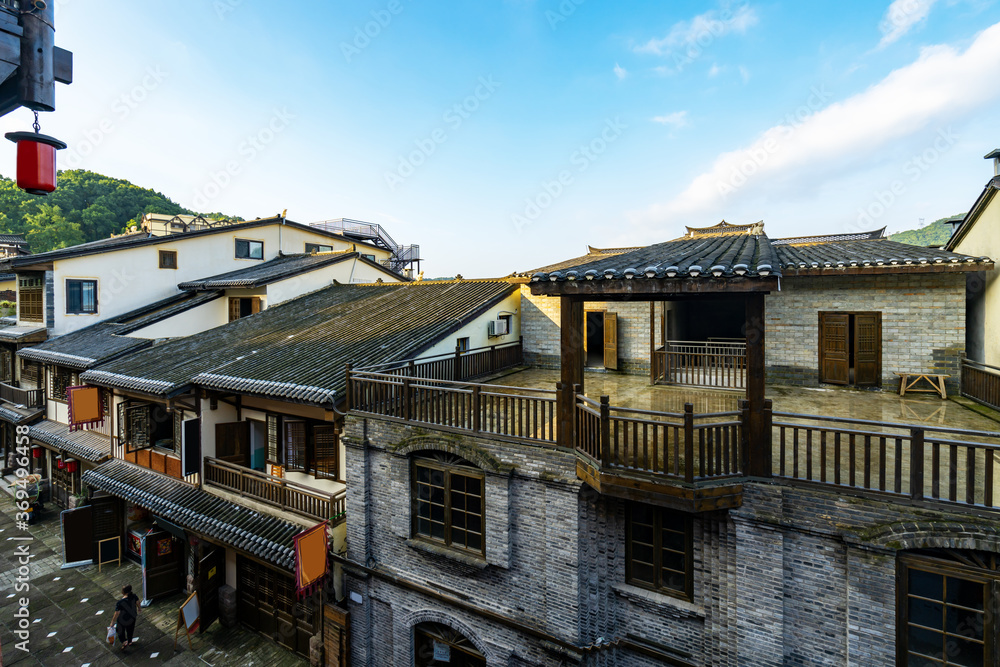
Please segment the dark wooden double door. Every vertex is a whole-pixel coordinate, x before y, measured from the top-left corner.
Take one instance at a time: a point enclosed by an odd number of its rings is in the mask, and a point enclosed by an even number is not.
[[[238,581],[238,617],[241,623],[257,631],[275,641],[280,645],[303,656],[309,656],[309,639],[320,631],[321,623],[320,607],[314,596],[297,600],[294,578],[291,574],[263,565],[248,558],[240,556],[237,561]]]
[[[871,386],[881,386],[882,370],[882,329],[881,312],[820,312],[819,317],[819,364],[820,382],[840,385]]]

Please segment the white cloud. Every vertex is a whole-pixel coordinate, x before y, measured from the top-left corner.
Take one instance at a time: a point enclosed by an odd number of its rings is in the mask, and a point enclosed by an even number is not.
[[[1000,96],[1000,89],[988,83],[1000,78],[1000,22],[983,31],[963,53],[945,44],[926,48],[915,62],[896,70],[860,94],[826,106],[829,95],[822,86],[803,93],[801,107],[790,109],[785,121],[764,131],[757,139],[745,147],[719,155],[708,170],[694,178],[683,191],[668,202],[652,206],[639,216],[649,222],[664,223],[675,217],[696,213],[721,212],[731,204],[726,197],[768,194],[777,188],[812,192],[831,179],[850,172],[849,160],[857,164],[886,145],[908,138],[934,124],[942,132],[948,131],[948,123]]]
[[[617,62],[614,68],[614,72],[618,79],[622,80],[628,76],[628,73],[626,69],[621,67]]]
[[[750,72],[746,67],[741,65],[738,69],[742,80],[744,84],[748,83],[750,76]]]
[[[708,75],[710,78],[718,75],[722,70],[717,64],[713,64],[709,70]]]
[[[894,0],[888,8],[879,25],[879,29],[883,36],[879,44],[880,48],[888,45],[896,41],[907,33],[913,26],[922,21],[927,17],[936,0]]]
[[[670,113],[670,114],[658,116],[652,118],[653,122],[674,127],[675,128],[681,128],[688,125],[687,114],[687,110]]]
[[[681,21],[673,25],[663,38],[651,40],[635,48],[636,52],[665,56],[676,50],[696,45],[703,47],[715,40],[732,32],[743,33],[759,21],[753,9],[745,2],[737,4],[726,1],[719,10],[712,10],[696,16],[689,21]]]

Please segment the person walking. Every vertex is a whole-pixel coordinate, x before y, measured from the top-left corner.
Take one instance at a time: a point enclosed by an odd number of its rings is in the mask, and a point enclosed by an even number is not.
[[[122,588],[122,597],[116,602],[114,615],[111,622],[116,628],[117,636],[123,650],[133,643],[133,637],[135,626],[139,613],[139,599],[132,591],[131,585],[127,585]]]

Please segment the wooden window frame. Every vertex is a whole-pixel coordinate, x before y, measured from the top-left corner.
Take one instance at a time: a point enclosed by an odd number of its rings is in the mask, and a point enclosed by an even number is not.
[[[470,350],[470,337],[457,337],[456,340],[456,349],[461,352],[466,352]]]
[[[178,254],[176,250],[158,250],[158,268],[161,269],[178,270]]]
[[[64,404],[68,403],[68,395],[67,388],[79,385],[79,379],[78,374],[70,369],[59,366],[53,366],[48,374],[48,389],[47,394],[49,400]]]
[[[44,322],[44,278],[37,276],[19,276],[17,300],[18,312],[18,319],[30,322]]]
[[[693,602],[693,517],[661,507],[630,501],[626,506],[626,570],[625,577],[628,584],[654,591],[658,593]],[[640,505],[650,508],[654,512],[653,535],[653,549],[654,561],[652,565],[654,576],[654,582],[633,578],[633,539],[632,534],[633,510]],[[663,586],[659,576],[663,569],[662,552],[662,535],[663,525],[666,518],[682,522],[685,546],[684,557],[685,566],[684,579],[684,590]],[[683,531],[674,529],[676,533]]]
[[[183,419],[183,411],[176,410],[172,413],[167,413],[163,405],[155,402],[138,401],[129,399],[119,403],[117,411],[117,430],[119,442],[124,448],[125,453],[129,454],[146,449],[154,449],[168,453],[177,454],[180,450],[179,443],[180,437],[179,424]],[[155,419],[154,410],[162,409],[167,416],[164,421],[170,420],[172,432],[171,447],[160,445],[153,438],[153,424]],[[145,427],[141,433],[132,430],[140,425],[136,422],[142,419],[145,412]]]
[[[1000,597],[1000,571],[981,569],[968,564],[918,553],[903,553],[898,556],[897,567],[897,667],[907,667],[909,655],[909,620],[908,601],[911,596],[909,588],[909,571],[916,570],[984,585],[983,623],[984,665],[996,665],[998,647],[1000,643],[1000,627],[997,622],[993,601]],[[959,632],[948,633],[946,624],[942,624],[941,633],[943,639],[949,636],[964,637]],[[995,569],[998,563],[996,554],[989,554],[992,565]],[[941,601],[943,607],[967,608]],[[916,595],[912,597],[938,603],[934,599]],[[927,626],[916,625],[922,628],[938,630]]]
[[[465,553],[485,558],[486,552],[486,531],[487,527],[486,506],[486,480],[483,471],[470,465],[443,462],[428,458],[416,456],[412,460],[411,465],[412,533],[414,537],[447,547]],[[452,478],[455,475],[478,480],[480,484],[480,510],[478,514],[480,521],[480,550],[454,543],[452,537],[452,499],[453,489]],[[419,525],[419,490],[418,467],[444,472],[444,519],[444,538],[438,538],[428,533],[420,532]],[[476,515],[466,510],[466,514]]]
[[[250,315],[256,314],[261,311],[263,302],[260,296],[252,296],[248,297],[229,297],[229,304],[228,311],[229,323],[242,318],[242,301],[246,299],[250,300]]]
[[[67,278],[65,281],[65,311],[67,315],[94,315],[99,313],[99,283],[97,279],[74,278]],[[92,309],[87,309],[85,305],[83,295],[84,287],[87,283],[93,286],[93,300]],[[71,308],[71,294],[76,289],[80,289],[79,302],[79,308],[75,309]]]
[[[265,259],[264,254],[264,241],[260,240],[240,238],[236,238],[234,242],[234,255],[236,259],[244,259],[258,261],[262,261]],[[253,248],[255,244],[260,246],[260,256],[258,257],[253,256],[252,248]],[[240,254],[240,246],[241,242],[247,244],[247,252],[245,256]]]

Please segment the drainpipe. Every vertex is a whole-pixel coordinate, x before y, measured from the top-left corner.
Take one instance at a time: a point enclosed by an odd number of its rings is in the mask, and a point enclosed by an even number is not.
[[[360,254],[356,254],[352,268],[348,284],[351,285],[353,284],[353,279],[355,274],[355,270],[357,265]]]

